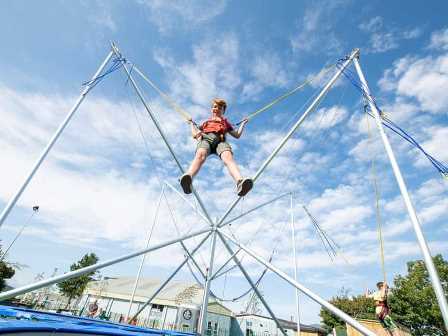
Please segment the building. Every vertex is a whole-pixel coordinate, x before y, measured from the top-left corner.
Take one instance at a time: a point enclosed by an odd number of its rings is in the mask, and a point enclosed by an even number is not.
[[[238,314],[232,321],[230,335],[235,336],[282,336],[281,332],[277,327],[275,322],[272,318],[255,314]],[[327,334],[324,329],[302,324],[300,326],[301,336],[323,336]],[[295,322],[279,319],[280,324],[286,332],[288,336],[293,336],[297,335],[297,323]]]
[[[172,281],[152,300],[152,304],[147,306],[138,317],[136,324],[143,327],[192,332],[196,332],[203,295],[203,290],[201,286],[195,283],[189,283],[178,281]],[[89,283],[79,303],[79,310],[83,316],[87,315],[89,305],[97,300],[98,315],[115,322],[124,322],[129,309],[129,305],[136,278],[126,277],[110,278]],[[229,335],[233,313],[210,294],[207,319],[207,333],[214,336]],[[151,278],[141,278],[134,297],[129,317],[133,316],[162,284],[162,280]]]

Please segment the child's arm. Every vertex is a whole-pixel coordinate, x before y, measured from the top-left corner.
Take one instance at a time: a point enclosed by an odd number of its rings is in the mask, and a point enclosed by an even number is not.
[[[202,136],[202,131],[198,129],[196,124],[193,122],[191,118],[187,120],[189,124],[190,122],[191,128],[192,137],[195,139],[200,139]]]
[[[248,121],[248,118],[244,118],[237,131],[234,130],[230,131],[229,134],[238,139],[242,135],[244,128]]]

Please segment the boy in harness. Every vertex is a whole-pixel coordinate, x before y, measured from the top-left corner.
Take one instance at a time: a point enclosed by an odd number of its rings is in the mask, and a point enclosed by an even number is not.
[[[236,131],[229,122],[223,115],[226,109],[226,103],[223,99],[215,98],[212,102],[211,113],[211,117],[198,127],[190,118],[191,129],[192,135],[198,142],[195,156],[188,170],[180,179],[180,183],[184,192],[189,195],[192,191],[192,179],[199,171],[202,165],[205,161],[208,155],[213,154],[218,155],[226,166],[230,174],[236,183],[238,196],[245,196],[251,189],[253,185],[253,181],[248,178],[243,178],[236,163],[233,158],[232,148],[226,141],[226,134],[229,134],[238,139],[241,136],[248,119],[244,119]]]
[[[383,282],[378,282],[377,285],[378,291],[371,294],[366,293],[366,297],[373,298],[375,302],[375,307],[376,305],[375,312],[376,316],[386,331],[392,336],[400,336],[398,328],[392,319],[389,314],[390,313],[390,309],[387,303],[388,287],[387,283]]]

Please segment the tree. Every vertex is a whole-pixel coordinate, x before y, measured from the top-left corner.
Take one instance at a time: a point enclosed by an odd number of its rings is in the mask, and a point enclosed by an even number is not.
[[[369,319],[375,319],[375,307],[373,299],[367,298],[363,295],[356,296],[350,297],[346,291],[343,291],[343,293],[337,296],[332,298],[329,302],[346,313],[354,318]],[[320,316],[325,329],[329,332],[331,332],[333,328],[340,326],[345,327],[345,322],[337,317],[326,309],[322,308],[320,312]]]
[[[0,262],[0,292],[3,291],[6,286],[6,279],[9,279],[13,277],[15,273],[15,271],[11,264],[4,260],[3,256],[3,252],[0,244],[0,257],[2,258]]]
[[[390,304],[392,308],[392,316],[395,320],[411,329],[413,335],[418,336],[437,336],[448,335],[447,331],[445,331],[444,325],[440,310],[424,262],[421,260],[407,262],[407,275],[403,276],[397,276],[394,281],[394,288],[390,300]],[[448,294],[448,262],[444,260],[440,254],[432,258],[441,281],[445,296]]]
[[[72,299],[77,298],[81,296],[85,288],[90,281],[94,280],[94,275],[98,272],[92,272],[85,274],[78,277],[66,280],[57,284],[60,292],[68,298],[68,302],[66,308],[70,305]],[[97,263],[99,259],[93,252],[89,254],[85,254],[80,261],[71,265],[70,267],[70,271],[74,271],[78,269],[86,267]]]

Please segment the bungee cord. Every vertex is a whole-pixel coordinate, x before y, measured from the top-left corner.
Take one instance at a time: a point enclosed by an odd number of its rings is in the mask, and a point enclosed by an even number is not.
[[[374,97],[368,93],[361,83],[354,75],[349,69],[344,69],[342,73],[351,83],[354,87],[358,89],[366,100],[373,103],[380,113],[381,120],[383,125],[390,130],[396,134],[416,148],[424,155],[439,173],[444,178],[448,180],[448,165],[440,161],[435,158],[430,154],[409,134],[403,129],[395,123],[389,118],[386,115],[378,106]],[[374,117],[367,103],[364,108],[367,113],[372,117]],[[340,62],[336,65],[341,70]]]
[[[245,119],[251,119],[263,112],[268,110],[278,103],[289,97],[312,83],[318,78],[324,76],[334,68],[338,64],[333,64],[324,68],[316,75],[312,77],[301,83],[291,90],[277,97],[270,102],[264,106],[253,112],[248,115]],[[139,74],[143,80],[149,84],[162,98],[166,103],[174,109],[177,113],[181,115],[184,120],[188,122],[192,121],[196,126],[197,124],[192,120],[192,116],[184,109],[175,102],[169,95],[164,92],[147,76],[135,65],[125,60],[126,64],[131,64],[131,68],[135,70],[135,72]],[[234,124],[237,126],[241,124],[244,120],[244,119]]]
[[[380,209],[380,193],[378,185],[376,169],[375,160],[374,156],[372,155],[371,163],[372,179],[372,183],[375,194],[375,214],[377,226],[377,231],[380,248],[380,256],[381,266],[384,283],[387,283],[386,269],[385,266],[384,243],[382,231],[382,221]],[[366,119],[368,131],[369,140],[372,139],[369,120],[366,113]]]

